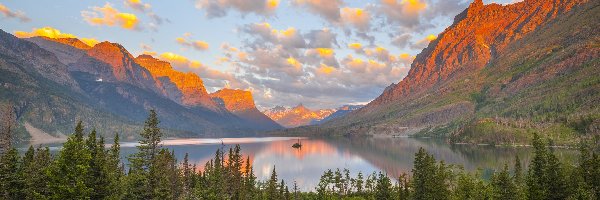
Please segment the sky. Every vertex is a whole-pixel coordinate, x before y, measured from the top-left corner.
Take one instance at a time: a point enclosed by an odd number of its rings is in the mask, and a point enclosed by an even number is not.
[[[148,54],[171,63],[176,70],[197,73],[203,80],[209,93],[224,88],[251,90],[258,108],[262,110],[279,105],[291,107],[301,103],[312,109],[336,108],[346,104],[366,104],[381,94],[385,87],[398,82],[407,74],[414,57],[452,23],[454,16],[466,9],[471,1],[457,0],[168,0],[121,0],[109,1],[73,0],[51,1],[29,0],[0,0],[0,28],[19,37],[45,36],[54,37],[76,37],[91,45],[104,41],[119,43],[129,50],[132,55]],[[516,0],[484,0],[485,4],[492,3],[508,4]]]

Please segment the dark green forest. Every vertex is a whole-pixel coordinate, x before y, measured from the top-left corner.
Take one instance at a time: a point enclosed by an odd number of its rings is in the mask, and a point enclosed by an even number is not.
[[[383,172],[368,174],[359,173],[354,177],[350,176],[350,171],[346,169],[329,170],[323,173],[317,186],[311,192],[301,191],[293,180],[280,180],[274,167],[269,180],[257,180],[250,162],[250,158],[243,155],[239,145],[224,151],[217,149],[213,159],[206,163],[202,170],[188,162],[187,153],[182,162],[176,159],[173,152],[160,145],[162,134],[156,113],[151,110],[141,133],[137,153],[127,156],[129,163],[126,167],[120,159],[120,149],[118,133],[109,149],[105,147],[105,142],[94,129],[87,133],[80,121],[58,154],[51,154],[47,147],[30,147],[23,156],[9,143],[2,143],[0,166],[0,199],[224,199],[397,199],[401,200],[448,199],[529,199],[534,200],[557,199],[600,199],[600,151],[595,144],[580,143],[578,163],[562,163],[544,139],[535,133],[532,145],[536,154],[527,166],[516,157],[514,166],[499,166],[490,178],[485,178],[479,173],[466,172],[461,166],[449,165],[436,159],[422,148],[416,153],[412,171],[397,177],[389,177]],[[11,127],[2,129],[2,141],[10,141]]]

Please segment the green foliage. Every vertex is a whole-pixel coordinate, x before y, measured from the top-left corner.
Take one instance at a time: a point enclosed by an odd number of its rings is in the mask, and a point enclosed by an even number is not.
[[[21,158],[14,148],[3,154],[0,160],[0,199],[278,199],[390,199],[407,200],[430,199],[490,199],[494,200],[575,199],[597,199],[600,194],[600,160],[597,149],[590,144],[581,143],[579,165],[564,165],[538,134],[534,134],[533,140],[534,156],[530,161],[528,171],[524,174],[519,157],[515,157],[515,164],[512,173],[507,165],[492,174],[489,180],[477,173],[473,174],[465,172],[460,166],[447,165],[442,161],[438,161],[421,147],[416,154],[411,176],[404,174],[394,180],[382,172],[365,175],[359,172],[354,178],[347,169],[328,170],[324,172],[314,192],[300,192],[295,181],[291,192],[283,179],[279,179],[274,166],[269,180],[259,181],[254,175],[249,156],[244,159],[239,144],[226,151],[222,148],[217,150],[213,159],[207,162],[202,171],[197,171],[195,166],[190,164],[187,153],[181,164],[176,159],[173,152],[160,147],[160,130],[156,119],[151,114],[148,121],[146,146],[138,149],[145,152],[129,158],[137,162],[130,166],[129,173],[125,174],[119,158],[120,154],[119,135],[115,135],[113,146],[105,149],[103,137],[97,138],[93,130],[85,140],[83,126],[80,122],[56,158],[52,157],[47,148],[30,148]],[[152,150],[152,143],[156,149]]]

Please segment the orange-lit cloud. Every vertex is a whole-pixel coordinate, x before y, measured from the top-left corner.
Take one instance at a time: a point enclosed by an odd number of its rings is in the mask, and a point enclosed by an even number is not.
[[[15,31],[14,34],[17,37],[22,38],[26,38],[40,36],[56,39],[61,38],[77,38],[87,45],[92,46],[93,46],[100,42],[97,39],[93,38],[80,38],[72,34],[66,33],[64,33],[59,30],[52,27],[44,27],[42,28],[34,28],[31,32],[19,31]]]
[[[201,62],[193,60],[191,60],[184,56],[170,52],[166,52],[162,54],[161,53],[160,58],[164,59],[169,62],[177,66],[185,66],[191,68],[198,68],[203,66],[203,64]]]
[[[22,11],[13,11],[1,3],[0,4],[0,14],[1,12],[3,16],[7,18],[17,18],[22,22],[28,22],[32,20],[24,14]]]
[[[93,7],[92,10],[94,11],[82,11],[81,14],[85,21],[92,25],[99,25],[114,26],[116,25],[129,30],[138,30],[142,28],[139,25],[139,21],[136,15],[130,13],[126,13],[120,12],[116,9],[112,7],[111,3],[107,3],[102,7]]]
[[[328,75],[334,72],[335,70],[336,72],[336,68],[326,65],[321,63],[319,68],[317,70],[318,73]]]
[[[290,57],[286,60],[288,64],[292,66],[296,69],[301,69],[302,65],[302,63],[301,63],[296,59],[292,57]]]
[[[151,5],[146,3],[144,3],[140,0],[125,0],[124,3],[127,6],[133,9],[137,10],[141,12],[144,12],[150,9],[151,7]]]
[[[436,40],[438,36],[431,34],[429,35],[428,35],[424,38],[418,41],[414,44],[411,47],[415,49],[422,49],[426,47],[432,41]]]
[[[180,37],[176,38],[176,42],[181,45],[187,47],[192,47],[197,50],[203,51],[209,49],[209,45],[207,42],[200,40],[192,41],[188,41],[188,39],[191,35],[191,33],[186,33],[185,32],[184,37]]]
[[[359,8],[353,8],[345,7],[341,9],[341,14],[340,12],[342,22],[346,24],[350,24],[354,26],[360,30],[364,31],[369,29],[371,16],[370,17],[370,13],[363,9]]]
[[[334,53],[333,49],[329,48],[317,48],[315,49],[319,56],[324,57],[322,58],[327,58],[332,57]]]

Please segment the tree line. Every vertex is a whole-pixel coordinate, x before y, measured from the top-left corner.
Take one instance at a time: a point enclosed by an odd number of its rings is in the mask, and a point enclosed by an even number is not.
[[[410,174],[403,174],[399,177],[390,177],[383,173],[359,174],[351,177],[348,169],[329,170],[323,173],[318,184],[313,191],[299,191],[296,183],[289,184],[278,178],[275,166],[268,180],[258,180],[254,173],[249,157],[242,155],[239,144],[228,150],[219,149],[215,153],[214,158],[207,162],[201,171],[195,164],[189,163],[188,153],[180,163],[172,152],[160,145],[162,134],[156,112],[151,110],[140,136],[137,152],[127,157],[129,163],[126,167],[121,161],[118,133],[110,147],[105,148],[105,141],[93,130],[86,135],[83,125],[79,122],[74,131],[57,154],[52,155],[47,147],[30,148],[21,156],[14,147],[6,148],[0,158],[0,199],[272,199],[396,199],[400,200],[459,199],[519,199],[528,200],[573,199],[600,199],[600,161],[597,148],[585,144],[581,144],[578,164],[562,163],[545,141],[536,134],[533,140],[534,155],[525,171],[519,158],[515,157],[515,165],[509,169],[508,165],[493,173],[490,179],[484,179],[480,174],[467,172],[459,166],[449,165],[436,159],[422,148],[415,154],[414,166]]]

